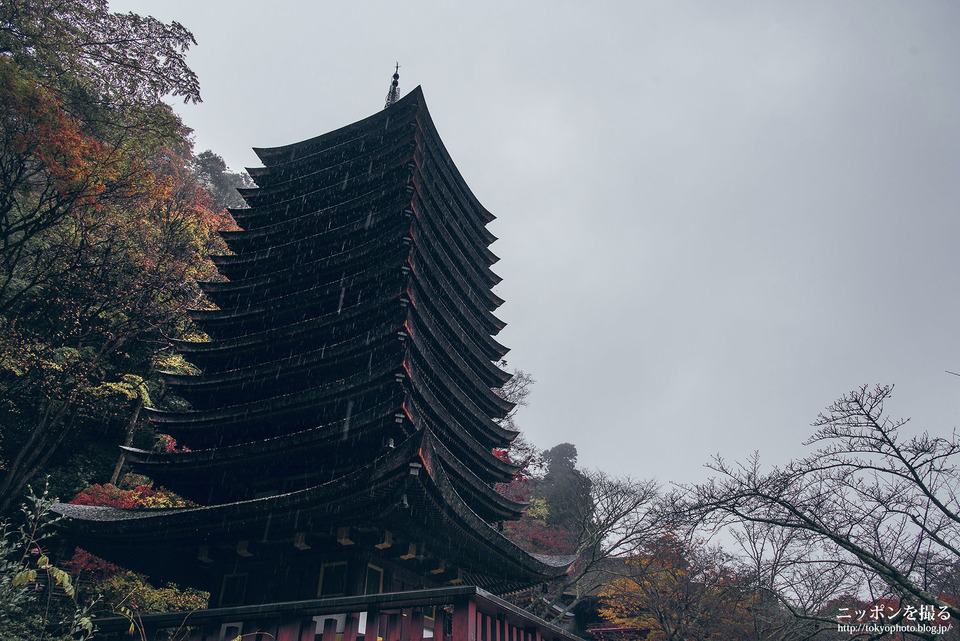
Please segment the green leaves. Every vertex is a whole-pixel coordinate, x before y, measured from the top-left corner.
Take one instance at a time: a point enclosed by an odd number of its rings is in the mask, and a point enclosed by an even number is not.
[[[148,15],[110,13],[106,0],[19,0],[0,4],[0,52],[28,69],[46,84],[62,91],[91,97],[106,105],[151,107],[166,95],[180,96],[186,102],[200,102],[199,83],[196,75],[186,64],[184,54],[195,41],[190,32],[178,22],[164,23]]]
[[[75,597],[75,589],[72,584],[69,574],[55,567],[51,564],[46,556],[41,556],[37,563],[39,569],[45,571],[49,577],[53,579],[55,583],[61,586],[66,594],[71,597]],[[16,587],[24,586],[28,584],[36,583],[38,575],[38,570],[31,568],[20,572],[13,578],[12,585]]]
[[[24,586],[30,583],[34,583],[37,578],[37,569],[27,569],[16,574],[12,582],[13,587],[17,587]]]
[[[155,359],[155,366],[158,371],[180,374],[196,375],[200,373],[200,369],[190,363],[178,353],[160,353]]]
[[[49,566],[47,570],[50,577],[54,579],[58,585],[62,587],[68,596],[75,597],[75,591],[70,576],[65,572],[55,567]]]
[[[152,405],[145,380],[140,376],[128,373],[122,375],[119,381],[103,382],[91,389],[91,394],[106,399],[113,397],[127,401],[135,401],[138,399],[142,399],[145,406],[151,406]]]
[[[18,639],[23,633],[29,638],[38,638],[55,609],[35,607],[39,596],[48,594],[53,586],[59,586],[72,602],[73,608],[68,607],[53,618],[76,633],[74,638],[88,638],[95,630],[86,608],[80,608],[76,600],[76,589],[69,574],[57,566],[43,551],[42,542],[51,535],[51,526],[59,519],[50,519],[50,508],[54,501],[45,493],[39,497],[32,494],[21,508],[22,522],[16,525],[10,521],[0,521],[0,638],[7,638],[8,634]]]
[[[83,616],[78,618],[77,622],[77,626],[84,631],[89,635],[92,635],[95,630],[91,617]]]

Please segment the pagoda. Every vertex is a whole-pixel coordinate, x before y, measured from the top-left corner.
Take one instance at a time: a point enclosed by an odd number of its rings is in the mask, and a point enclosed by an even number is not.
[[[280,147],[255,149],[264,167],[248,170],[257,187],[240,190],[249,207],[230,211],[243,231],[221,233],[231,253],[213,259],[225,280],[200,284],[217,309],[191,312],[209,341],[177,343],[179,352],[202,371],[198,376],[163,374],[169,387],[191,405],[188,411],[149,410],[156,431],[172,435],[184,450],[166,453],[124,448],[129,464],[202,507],[136,510],[59,504],[68,532],[86,549],[162,581],[172,581],[210,591],[211,609],[469,587],[500,594],[560,576],[573,560],[529,554],[501,535],[502,521],[518,519],[524,506],[499,495],[494,485],[512,480],[516,467],[496,455],[517,435],[499,423],[513,405],[495,393],[511,376],[496,365],[508,351],[494,338],[504,325],[493,313],[503,301],[491,291],[500,279],[490,270],[497,258],[488,247],[496,239],[485,226],[494,219],[471,192],[441,143],[419,88],[398,99],[396,73],[384,111],[319,137]]]

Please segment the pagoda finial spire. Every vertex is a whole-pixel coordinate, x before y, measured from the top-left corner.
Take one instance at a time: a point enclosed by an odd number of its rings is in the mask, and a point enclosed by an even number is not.
[[[399,89],[398,85],[400,64],[397,61],[390,89],[386,97],[385,108],[389,107],[399,100]]]

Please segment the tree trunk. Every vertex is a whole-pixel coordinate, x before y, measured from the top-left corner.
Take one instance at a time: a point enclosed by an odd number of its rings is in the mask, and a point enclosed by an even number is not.
[[[141,395],[138,399],[133,413],[127,427],[124,443],[128,448],[132,443],[139,417],[140,412],[143,406],[143,400]],[[125,452],[121,450],[117,463],[108,483],[113,485],[117,484],[121,471],[125,461]]]

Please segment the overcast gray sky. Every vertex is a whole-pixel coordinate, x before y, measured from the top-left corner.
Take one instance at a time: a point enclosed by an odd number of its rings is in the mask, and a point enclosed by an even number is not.
[[[114,0],[110,7],[182,22],[198,39],[187,60],[200,76],[204,103],[177,109],[196,134],[197,150],[212,148],[235,169],[258,164],[250,147],[282,145],[324,133],[380,110],[397,60],[402,93],[422,84],[432,116],[451,155],[479,199],[493,212],[502,308],[509,365],[530,372],[537,381],[528,407],[518,416],[521,429],[541,448],[569,440],[579,448],[581,465],[668,482],[701,481],[711,454],[742,460],[755,449],[771,464],[800,455],[817,413],[841,393],[863,384],[896,383],[892,414],[912,417],[912,427],[946,435],[957,425],[960,379],[944,370],[960,371],[960,215],[960,3],[946,1],[632,2],[494,1],[371,2]]]

